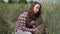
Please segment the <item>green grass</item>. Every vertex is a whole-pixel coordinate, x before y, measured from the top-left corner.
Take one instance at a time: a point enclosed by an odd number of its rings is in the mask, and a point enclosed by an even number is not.
[[[30,4],[25,4],[27,5],[23,4],[16,4],[18,3],[13,4],[9,4],[1,3],[0,6],[0,34],[14,34],[14,32],[13,31],[16,23],[15,23],[18,18],[19,14],[20,14],[29,8]],[[41,3],[42,7],[42,16],[43,22],[48,24],[48,28],[49,34],[60,34],[60,4],[47,3],[43,2],[45,3]]]
[[[47,4],[43,4],[42,10],[42,14],[43,20],[46,22],[44,23],[48,23],[48,26],[49,34],[60,34],[59,30],[60,32],[60,17],[59,19],[60,15],[60,9],[59,4],[45,3]]]

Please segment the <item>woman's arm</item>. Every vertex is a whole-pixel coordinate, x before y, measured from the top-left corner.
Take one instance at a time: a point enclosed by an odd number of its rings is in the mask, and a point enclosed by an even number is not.
[[[27,25],[25,24],[27,19],[26,18],[28,13],[26,12],[22,14],[21,14],[18,19],[16,23],[16,29],[20,29],[26,31],[36,32],[35,31],[35,29],[28,28],[24,25]]]

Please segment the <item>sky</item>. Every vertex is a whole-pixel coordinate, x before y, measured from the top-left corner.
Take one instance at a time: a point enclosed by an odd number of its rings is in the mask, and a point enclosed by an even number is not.
[[[33,0],[34,1],[40,2],[47,1],[52,2],[56,2],[56,0]],[[8,0],[3,0],[6,2],[8,2]],[[27,0],[28,2],[32,0],[30,0]]]
[[[3,0],[6,2],[8,2],[8,0]]]
[[[39,0],[32,0],[35,1],[39,2]],[[3,0],[6,2],[8,2],[8,0]],[[26,0],[29,2],[31,0]]]
[[[40,2],[39,1],[41,0],[33,0],[34,1]],[[27,1],[31,1],[31,0],[27,0]]]

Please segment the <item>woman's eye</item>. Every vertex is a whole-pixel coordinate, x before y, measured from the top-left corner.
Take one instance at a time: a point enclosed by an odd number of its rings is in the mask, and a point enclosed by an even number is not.
[[[38,9],[39,9],[39,7],[35,7]]]

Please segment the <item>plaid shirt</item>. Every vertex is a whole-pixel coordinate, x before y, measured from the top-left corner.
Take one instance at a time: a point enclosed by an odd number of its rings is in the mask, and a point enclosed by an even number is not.
[[[29,28],[25,26],[27,22],[25,21],[29,21],[30,23],[29,19],[26,19],[27,16],[28,18],[28,12],[25,12],[21,14],[20,15],[16,23],[16,26],[14,31],[21,30],[32,32],[35,32],[35,29],[31,28]]]

